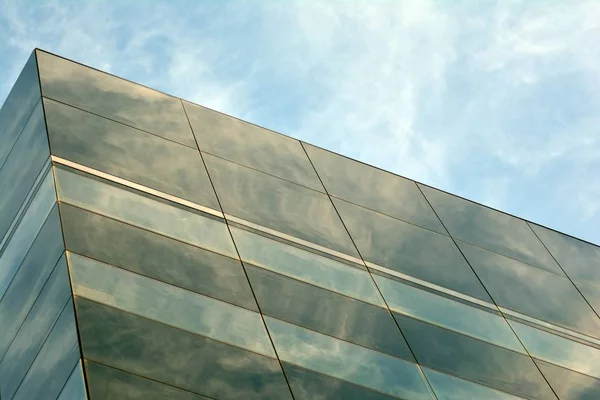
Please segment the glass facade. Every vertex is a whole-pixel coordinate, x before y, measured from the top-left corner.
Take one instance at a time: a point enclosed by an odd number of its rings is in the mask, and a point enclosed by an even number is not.
[[[217,112],[36,49],[0,112],[0,395],[0,399],[275,399],[419,400],[544,399],[600,399],[600,247]]]

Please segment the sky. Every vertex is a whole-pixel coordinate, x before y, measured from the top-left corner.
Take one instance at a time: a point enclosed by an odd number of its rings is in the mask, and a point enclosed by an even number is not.
[[[257,124],[598,244],[600,237],[600,1],[498,1],[358,0],[152,1],[0,0],[0,99],[2,103],[33,48],[38,47]]]

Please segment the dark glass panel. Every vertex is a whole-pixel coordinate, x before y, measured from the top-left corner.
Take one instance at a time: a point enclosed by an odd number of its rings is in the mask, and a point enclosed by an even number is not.
[[[535,360],[544,375],[561,400],[596,400],[600,398],[600,380],[566,369],[541,361]]]
[[[464,243],[459,242],[460,247],[497,304],[536,318],[582,332],[593,336],[600,337],[600,320],[568,279],[519,262],[514,260]]]
[[[224,212],[302,239],[348,254],[357,256],[356,251],[327,195],[303,187],[206,154],[204,158],[223,208]]]
[[[522,398],[462,379],[426,368],[422,368],[435,393],[438,400],[518,400]]]
[[[76,298],[80,334],[85,358],[200,394],[221,399],[292,399],[285,381],[279,364],[276,360],[259,355],[121,311],[82,299]]]
[[[415,361],[393,319],[387,310],[356,300],[258,268],[247,265],[246,269],[255,294],[263,313],[276,318],[383,352],[413,361]]]
[[[63,242],[60,229],[60,224],[57,207],[55,206],[35,240],[27,255],[0,303],[0,321],[2,321],[2,333],[0,337],[0,358],[4,355],[8,347],[28,313],[45,283],[55,267],[67,269],[64,258],[57,264],[63,250]]]
[[[196,145],[180,100],[145,87],[41,51],[37,51],[43,96],[80,108],[195,148]]]
[[[45,98],[44,102],[51,148],[54,155],[94,168],[118,177],[215,209],[220,209],[200,155],[198,151],[163,139],[95,115]]]
[[[530,358],[515,352],[499,347],[441,328],[399,314],[393,313],[418,361],[421,365],[432,368],[510,393],[532,399],[544,399],[553,398],[552,392]]]
[[[49,156],[48,142],[41,104],[38,104],[19,137],[5,163],[0,171],[0,239],[3,238],[41,170]]]
[[[86,372],[90,394],[90,400],[111,400],[115,399],[124,400],[164,400],[168,399],[185,400],[196,400],[209,399],[206,397],[155,381],[131,374],[123,371],[87,360],[85,362]]]
[[[453,237],[541,268],[557,273],[562,274],[561,269],[528,226],[526,222],[517,218],[469,201],[420,184],[425,195],[450,233]]]
[[[449,237],[415,226],[347,202],[337,199],[333,199],[335,205],[363,257],[368,261],[435,284],[488,301],[490,300],[481,284],[452,241]]]
[[[32,53],[0,109],[0,168],[4,163],[8,155],[12,148],[40,98],[39,84],[35,54]]]
[[[323,191],[323,188],[299,141],[204,107],[187,102],[183,102],[200,149],[207,152],[287,180],[318,190]]]
[[[187,289],[251,309],[258,310],[240,261],[236,260],[190,245],[105,217],[62,203],[60,207],[66,246],[68,250],[160,280]]]
[[[56,400],[87,400],[87,396],[84,379],[83,373],[81,365],[81,360],[78,360],[76,365],[68,379],[59,396]]]
[[[283,366],[289,383],[296,400],[322,400],[333,399],[356,400],[391,400],[397,398],[341,380],[324,375],[283,362]]]
[[[417,187],[415,182],[376,168],[314,146],[304,143],[305,148],[321,179],[329,194],[396,218],[445,234],[448,234]]]

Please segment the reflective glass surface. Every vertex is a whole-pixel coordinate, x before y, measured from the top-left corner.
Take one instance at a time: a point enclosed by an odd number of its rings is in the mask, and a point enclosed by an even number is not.
[[[600,247],[579,240],[534,224],[529,224],[554,257],[572,280],[579,280],[595,286],[600,287]]]
[[[595,311],[600,316],[600,288],[579,282],[575,282],[575,284],[587,301]]]
[[[287,276],[376,305],[385,306],[366,270],[361,270],[331,259],[240,229],[234,227],[230,227],[233,236],[238,250],[243,261],[278,273]]]
[[[39,70],[43,96],[80,108],[192,147],[196,147],[195,141],[192,134],[180,100],[139,85],[41,51],[37,51]]]
[[[11,90],[0,109],[0,168],[4,163],[8,155],[36,105],[40,98],[40,94],[36,59],[33,53],[29,58]]]
[[[565,369],[551,364],[540,361],[536,361],[542,372],[550,384],[561,400],[596,400],[600,398],[600,380]]]
[[[287,234],[348,254],[357,256],[356,251],[334,208],[326,195],[303,187],[206,154],[204,158],[210,175],[224,212]]]
[[[522,398],[507,393],[498,391],[485,386],[480,385],[426,368],[422,368],[433,389],[437,396],[438,400],[479,400],[483,399],[488,400],[516,400]]]
[[[260,315],[257,313],[182,289],[115,267],[69,252],[68,257],[74,294],[79,296],[195,333],[269,356],[275,356]]]
[[[264,317],[280,359],[317,372],[377,390],[381,392],[403,398],[418,399],[431,399],[428,389],[416,365],[382,353],[377,352],[278,320],[268,317]]]
[[[528,226],[526,222],[517,218],[420,184],[421,189],[448,230],[453,237],[524,262],[562,275],[561,269]]]
[[[16,393],[12,400],[49,399],[56,399],[69,377],[75,364],[80,356],[72,304],[70,301],[63,311]]]
[[[446,231],[414,182],[390,173],[311,145],[302,143],[307,152],[329,194],[393,217],[445,234]]]
[[[204,400],[209,398],[155,381],[141,377],[116,369],[90,361],[86,361],[86,371],[90,393],[90,400],[110,400],[114,399],[125,400],[164,400],[168,399],[185,400]]]
[[[493,345],[441,328],[411,318],[400,314],[394,313],[399,325],[416,357],[418,362],[425,367],[430,367],[459,377],[526,398],[539,399],[553,398],[552,392],[530,358],[515,352]]]
[[[3,398],[11,399],[19,384],[24,377],[66,304],[71,294],[67,268],[63,263],[59,263],[52,273],[34,304],[0,364],[0,393]]]
[[[414,361],[413,357],[408,348],[389,311],[310,285],[258,268],[246,265],[246,270],[263,314],[342,339],[386,353]]]
[[[60,168],[55,168],[55,174],[59,199],[67,203],[83,208],[195,245],[227,255],[236,257],[236,253],[229,233],[225,224],[139,194]]]
[[[45,223],[0,303],[0,321],[2,321],[2,333],[0,337],[0,358],[4,355],[8,347],[27,315],[41,290],[56,265],[60,268],[66,268],[62,259],[57,265],[63,251],[63,244],[60,232],[60,223],[56,207],[50,215]]]
[[[248,308],[258,310],[240,261],[189,245],[85,210],[61,203],[61,217],[67,250],[153,278],[190,290]]]
[[[210,397],[222,399],[290,400],[291,396],[278,361],[153,321],[76,297],[80,335],[85,358],[148,378]]]
[[[364,259],[371,262],[435,284],[485,300],[490,301],[488,296],[473,272],[449,237],[429,231],[353,204],[333,198],[334,203]]]
[[[591,336],[600,337],[600,320],[568,279],[519,262],[509,258],[463,243],[458,243],[464,254],[471,264],[497,304],[536,318],[585,333]]]
[[[87,398],[82,368],[81,365],[81,361],[78,361],[75,367],[72,371],[70,375],[57,400],[86,400]]]
[[[0,299],[1,299],[30,248],[38,233],[56,202],[56,197],[52,173],[50,169],[43,180],[41,185],[38,190],[20,222],[0,256]]]
[[[44,117],[41,104],[38,104],[19,137],[5,163],[0,171],[0,186],[1,190],[0,201],[0,238],[4,237],[19,209],[49,156],[48,142],[45,130]]]
[[[378,275],[374,275],[377,284],[390,308],[394,311],[446,328],[519,352],[525,353],[523,348],[503,317],[434,294]]]
[[[201,150],[305,186],[318,190],[323,191],[323,188],[299,141],[204,107],[187,102],[183,102],[195,136]]]

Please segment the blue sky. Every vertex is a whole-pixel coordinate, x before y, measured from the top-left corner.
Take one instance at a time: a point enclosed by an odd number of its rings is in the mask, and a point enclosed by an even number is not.
[[[600,26],[600,1],[384,1],[290,1],[81,1],[67,0],[33,1],[0,0],[0,103],[4,99],[32,49],[36,46],[352,157],[377,166],[506,211],[596,243],[600,243]]]

